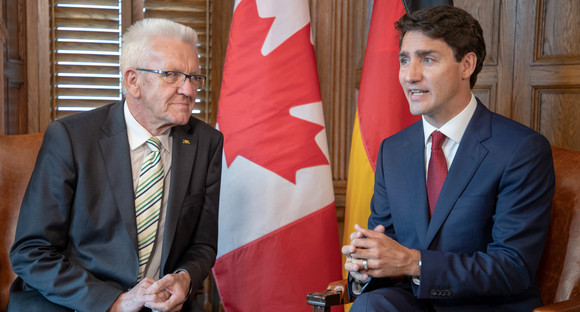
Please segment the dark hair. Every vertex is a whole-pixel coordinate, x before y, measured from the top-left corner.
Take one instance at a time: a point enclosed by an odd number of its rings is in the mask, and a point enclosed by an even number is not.
[[[406,33],[410,31],[419,31],[433,39],[441,39],[452,48],[456,61],[459,62],[468,52],[474,52],[477,57],[477,62],[473,73],[470,78],[470,86],[472,89],[477,80],[477,76],[482,69],[484,59],[486,55],[486,49],[483,35],[483,31],[478,21],[471,15],[462,9],[451,6],[437,6],[419,10],[412,13],[403,15],[395,24],[395,29],[400,32],[399,43],[399,48]]]

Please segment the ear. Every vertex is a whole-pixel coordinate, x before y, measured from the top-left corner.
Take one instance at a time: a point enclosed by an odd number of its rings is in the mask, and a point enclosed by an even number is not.
[[[461,62],[461,78],[469,80],[475,69],[477,62],[477,57],[474,52],[468,52],[463,58]]]
[[[130,68],[125,71],[125,72],[123,76],[123,83],[124,83],[127,90],[130,95],[135,98],[139,98],[141,92],[139,84],[139,78],[135,69],[131,68]]]

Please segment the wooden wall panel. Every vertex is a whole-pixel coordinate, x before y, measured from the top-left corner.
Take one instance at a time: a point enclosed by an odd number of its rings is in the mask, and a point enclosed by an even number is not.
[[[4,13],[5,7],[4,2],[7,0],[3,0],[0,3],[0,44],[3,46],[0,50],[0,67],[0,73],[5,73],[4,72],[4,62],[5,56],[4,49],[7,39],[7,31],[6,22],[4,18]],[[2,95],[0,98],[0,136],[5,134],[5,99],[6,95],[4,87],[4,75],[2,74],[0,77],[0,91]]]
[[[569,148],[580,150],[580,86],[564,88],[535,87],[533,91],[533,101],[534,125],[552,144],[560,146],[565,146]]]
[[[47,0],[27,0],[26,11],[27,32],[26,36],[27,44],[27,87],[28,127],[27,132],[32,133],[44,131],[50,122],[50,97],[51,85],[49,36],[49,5]]]
[[[580,40],[578,40],[580,28],[580,1],[574,0],[542,0],[537,3],[536,28],[535,39],[537,43],[535,47],[534,62],[539,63],[564,64],[580,64]]]
[[[516,13],[515,1],[485,0],[455,0],[454,5],[464,9],[473,15],[480,23],[482,27],[486,44],[486,56],[483,70],[478,76],[477,83],[473,91],[475,95],[479,97],[490,110],[497,112],[507,117],[511,117],[512,84],[513,62],[514,57],[513,44],[515,28],[515,11]],[[487,90],[487,96],[482,94],[482,90]]]
[[[498,39],[499,35],[498,30],[500,22],[500,13],[501,0],[454,0],[454,5],[464,9],[474,16],[478,20],[482,27],[484,35],[484,39],[486,44],[486,56],[485,61],[487,65],[497,65],[499,45]]]
[[[6,35],[5,39],[3,61],[4,69],[3,73],[4,99],[4,127],[3,131],[7,134],[27,133],[27,100],[26,67],[26,0],[2,0],[2,19],[6,26]]]
[[[577,38],[580,31],[580,22],[578,18],[580,11],[580,2],[573,0],[539,0],[533,1],[517,0],[517,22],[515,51],[519,54],[515,59],[514,76],[513,118],[544,134],[552,144],[574,149],[580,149],[580,124],[577,120],[580,116],[580,108],[578,90],[580,90],[580,43]]]
[[[357,57],[361,55],[360,47],[362,42],[357,34],[362,31],[360,19],[365,6],[363,1],[311,0],[312,29],[317,60],[320,85],[332,167],[334,181],[346,181],[349,147],[354,117],[356,96],[355,90]]]
[[[14,134],[38,132],[44,130],[50,121],[50,86],[48,32],[48,2],[44,0],[2,0],[1,5],[0,41],[3,47],[0,52],[2,62],[0,70],[3,74],[0,80],[0,90],[3,95],[0,100],[2,109],[0,113],[0,134]]]

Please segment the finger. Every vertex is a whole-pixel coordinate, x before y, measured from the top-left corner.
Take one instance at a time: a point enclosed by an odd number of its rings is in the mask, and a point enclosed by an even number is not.
[[[158,311],[174,311],[176,307],[180,306],[183,304],[185,297],[181,298],[180,297],[175,295],[171,295],[168,299],[162,302],[156,301],[152,301],[145,303],[145,307]]]
[[[168,292],[164,291],[165,292],[154,293],[156,294],[144,295],[143,297],[143,301],[147,302],[156,303],[163,303],[167,301],[170,297],[170,295]]]
[[[351,272],[356,272],[360,270],[360,268],[356,263],[351,261],[352,262],[346,262],[344,266],[345,270]]]
[[[172,281],[168,276],[170,275],[166,275],[161,279],[160,280],[155,282],[147,288],[146,293],[149,294],[154,294],[165,291],[168,288],[172,285]]]
[[[386,229],[385,228],[382,224],[377,225],[373,230],[376,232],[379,232],[384,234]]]
[[[166,291],[152,295],[148,295],[147,298],[148,299],[144,305],[146,307],[152,310],[157,311],[168,311],[171,306],[170,302],[171,298],[171,295]]]
[[[153,284],[154,280],[149,278],[144,278],[143,280],[139,281],[139,283],[129,290],[128,293],[129,294],[133,297],[138,298],[136,297],[141,297],[146,295],[146,290]]]
[[[357,249],[357,253],[354,253],[350,256],[352,256],[352,259],[359,259],[359,261],[354,263],[357,264],[361,268],[363,267],[362,262],[363,260],[368,259],[374,259],[375,257],[366,249]]]
[[[151,286],[155,281],[154,279],[147,277],[146,277],[139,281],[139,282],[135,287],[135,288],[138,287],[146,288]]]
[[[356,272],[363,273],[368,270],[369,270],[369,266],[370,260],[366,259],[356,259],[352,258],[351,261],[347,263],[345,261],[345,270],[352,272]],[[367,263],[366,270],[364,265],[364,261],[368,262]]]
[[[349,256],[356,251],[356,247],[355,247],[351,245],[346,245],[342,247],[341,251],[344,255]]]
[[[352,233],[351,236],[351,240],[354,238],[366,237],[370,237],[365,234],[371,233],[369,229],[365,228],[362,227],[357,224],[355,226],[355,229],[358,231],[354,232],[357,234],[356,237],[353,237]],[[380,224],[376,226],[375,227],[372,231],[383,234],[385,233],[385,227],[381,224]]]
[[[146,302],[144,305],[145,308],[148,308],[154,311],[169,311],[168,305],[164,302]]]
[[[376,270],[370,270],[364,271],[364,275],[368,278],[373,277],[380,277],[379,273],[378,275],[378,270],[374,269]]]
[[[370,238],[382,238],[386,236],[384,233],[384,229],[383,232],[381,232],[372,230],[361,228],[361,232],[365,237]],[[385,228],[381,226],[383,229]],[[379,227],[378,225],[377,227]]]
[[[361,249],[367,249],[376,247],[376,238],[363,238],[359,239],[356,239],[351,242],[352,246],[354,247],[354,251],[350,255],[356,257],[360,258],[360,253],[363,252]]]
[[[362,233],[361,235],[360,231],[356,231],[350,234],[350,239],[351,241],[356,238],[360,238],[362,237]]]
[[[155,301],[157,302],[164,302],[170,299],[171,295],[169,291],[163,291],[155,294],[156,297],[157,295],[158,300]]]
[[[357,271],[361,272],[365,272],[371,270],[371,262],[372,260],[364,258],[360,259],[354,259],[354,257],[352,263],[356,265],[360,269]],[[365,260],[366,262],[366,269],[365,266]]]

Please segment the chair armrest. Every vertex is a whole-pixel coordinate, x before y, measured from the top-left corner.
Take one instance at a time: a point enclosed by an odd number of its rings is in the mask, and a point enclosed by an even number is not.
[[[533,312],[569,312],[580,311],[580,298],[573,298],[568,300],[560,302],[550,304],[534,309]]]
[[[328,285],[326,290],[322,292],[315,292],[307,294],[307,304],[312,305],[313,307],[313,311],[329,311],[330,306],[340,305],[350,303],[347,286],[347,279],[342,280],[333,282]]]

